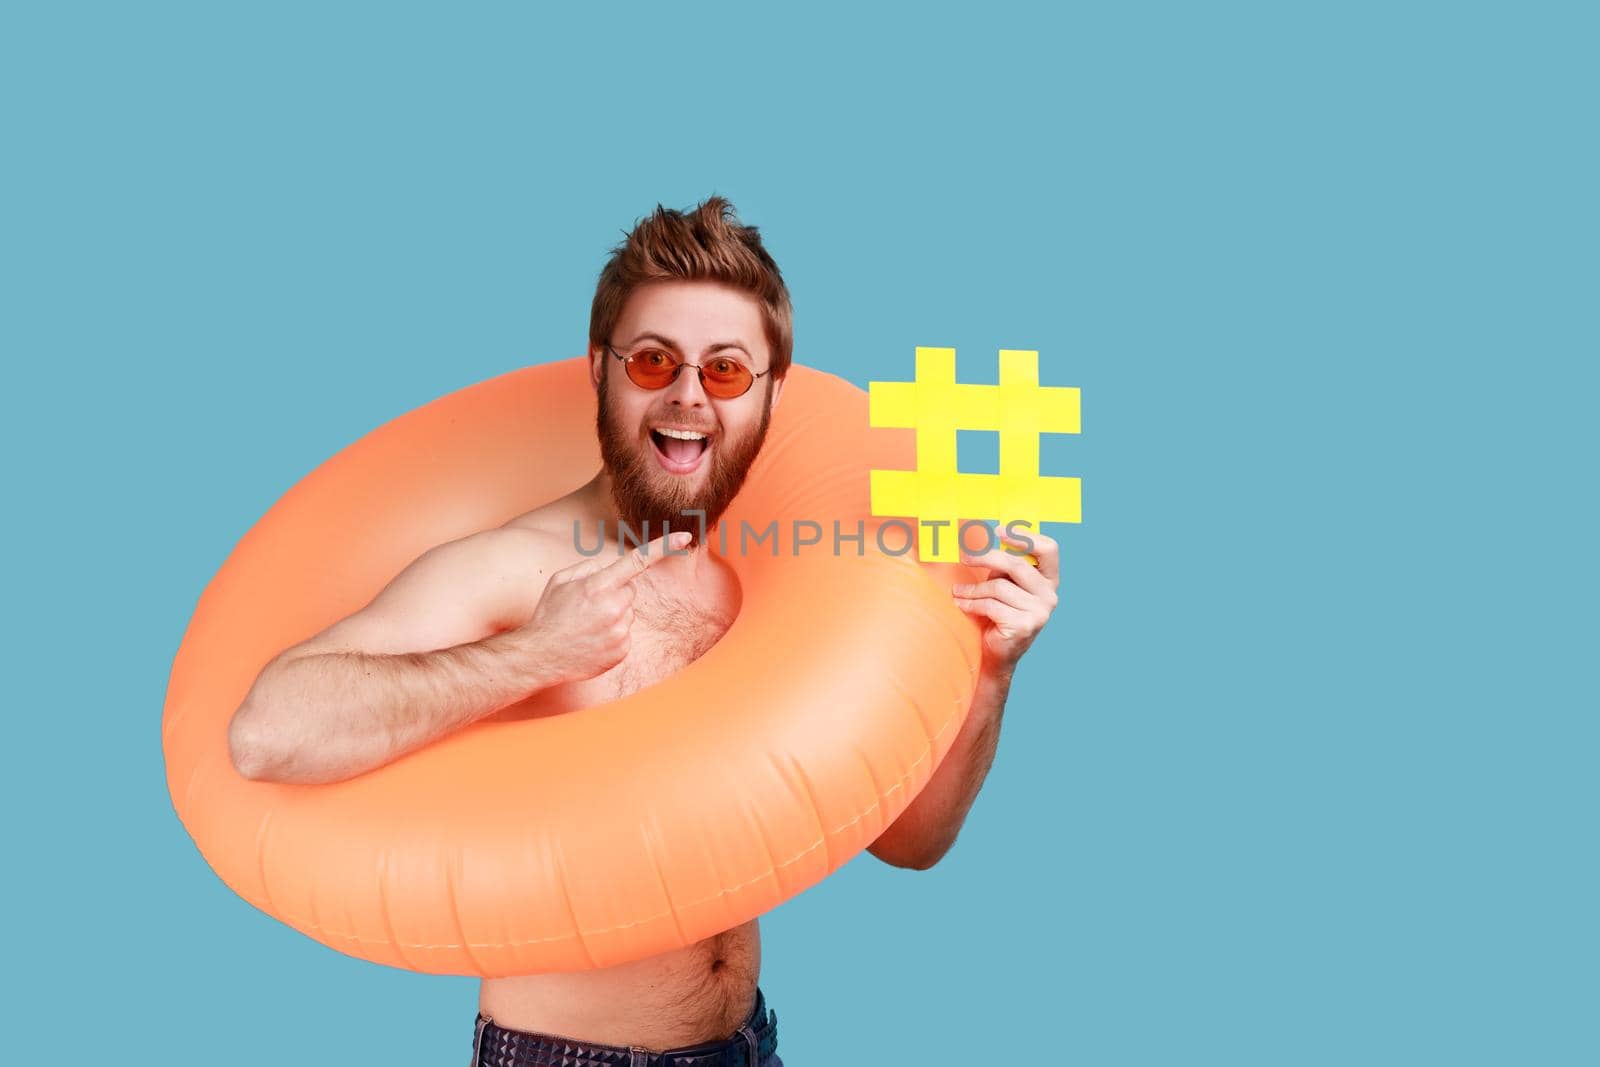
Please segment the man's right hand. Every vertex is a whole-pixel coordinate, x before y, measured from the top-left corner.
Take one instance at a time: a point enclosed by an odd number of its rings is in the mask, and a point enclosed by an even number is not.
[[[668,545],[678,555],[693,536],[687,531],[675,531],[647,543],[618,558],[591,557],[552,573],[530,619],[507,637],[524,638],[529,649],[557,672],[557,684],[596,677],[620,663],[630,649],[634,594],[633,579],[666,556]]]

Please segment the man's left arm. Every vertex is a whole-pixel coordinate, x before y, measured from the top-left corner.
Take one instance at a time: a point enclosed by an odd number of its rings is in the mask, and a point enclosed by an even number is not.
[[[963,562],[991,569],[988,580],[952,586],[957,607],[984,621],[982,663],[970,710],[952,746],[926,786],[898,818],[867,848],[874,856],[894,866],[924,870],[938,862],[952,846],[994,760],[1004,708],[1017,663],[1048,620],[1057,602],[1059,559],[1057,543],[1040,532],[1018,539],[1000,531],[1000,540],[1016,547],[1009,551],[1002,545],[980,554],[962,553]],[[1024,553],[1031,551],[1038,560],[1036,568]]]

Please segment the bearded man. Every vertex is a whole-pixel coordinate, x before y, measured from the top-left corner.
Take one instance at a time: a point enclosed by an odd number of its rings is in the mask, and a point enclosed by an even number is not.
[[[451,731],[494,716],[560,714],[617,699],[676,672],[715,644],[738,614],[739,588],[730,566],[708,548],[706,537],[742,486],[780,399],[792,352],[792,312],[787,286],[754,227],[741,225],[726,200],[715,196],[688,213],[658,209],[629,233],[602,270],[591,311],[589,356],[603,466],[592,480],[568,494],[493,528],[433,548],[414,561],[365,608],[276,657],[265,667],[230,723],[229,742],[236,769],[251,779],[303,783],[337,782],[380,766]],[[758,919],[656,957],[594,970],[487,979],[481,983],[471,1067],[625,1065],[783,1067],[776,1053],[776,1017],[761,991]],[[1056,547],[1049,538],[1034,534],[1039,571],[999,548],[968,559],[996,570],[994,579],[953,591],[964,610],[987,619],[982,672],[966,724],[924,791],[870,848],[875,856],[897,866],[925,870],[948,850],[992,761],[1012,669],[1054,606]],[[625,553],[618,539],[654,537]]]

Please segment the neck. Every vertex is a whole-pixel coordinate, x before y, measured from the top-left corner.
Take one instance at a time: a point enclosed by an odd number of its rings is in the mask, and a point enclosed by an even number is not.
[[[581,503],[581,513],[576,519],[583,524],[585,536],[592,535],[597,529],[603,532],[604,542],[614,545],[618,539],[621,517],[615,506],[612,490],[613,480],[609,472],[604,467],[575,494]]]

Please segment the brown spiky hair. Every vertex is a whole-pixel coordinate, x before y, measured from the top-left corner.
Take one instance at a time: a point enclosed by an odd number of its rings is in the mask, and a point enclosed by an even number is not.
[[[715,194],[695,208],[683,211],[667,209],[658,204],[654,214],[638,222],[615,249],[601,271],[591,311],[590,344],[595,351],[608,342],[627,300],[636,287],[651,282],[675,280],[718,282],[750,293],[759,301],[771,358],[771,378],[784,378],[792,357],[793,339],[792,308],[788,291],[777,264],[763,246],[757,227],[740,224],[731,202]]]

